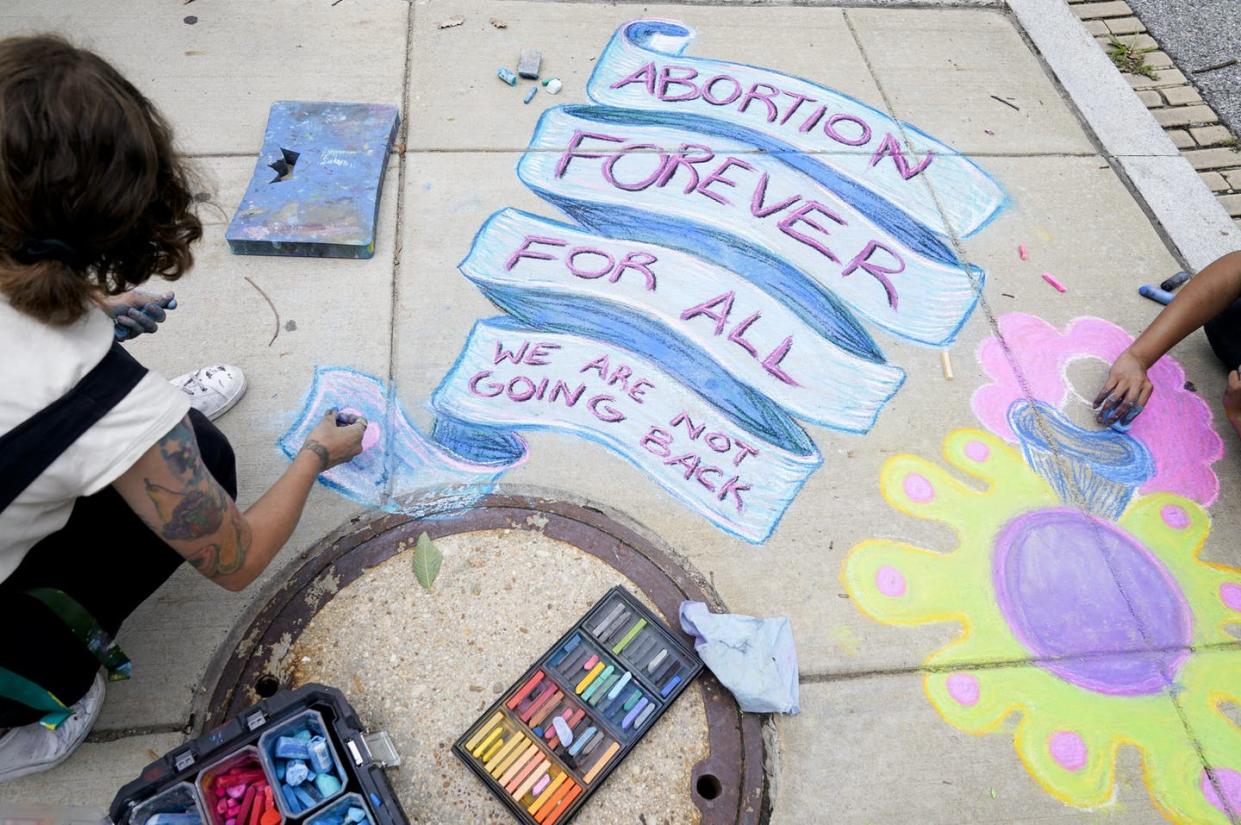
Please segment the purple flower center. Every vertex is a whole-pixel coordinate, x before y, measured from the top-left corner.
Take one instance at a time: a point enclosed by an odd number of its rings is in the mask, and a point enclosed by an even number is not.
[[[993,580],[1000,609],[1018,640],[1040,661],[1035,663],[1071,683],[1096,692],[1113,695],[1151,694],[1167,688],[1188,656],[1192,632],[1192,614],[1175,580],[1144,546],[1110,522],[1069,509],[1035,511],[1012,520],[997,536],[993,561]]]

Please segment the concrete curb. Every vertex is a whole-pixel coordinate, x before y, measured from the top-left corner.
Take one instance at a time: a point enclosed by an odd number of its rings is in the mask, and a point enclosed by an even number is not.
[[[1061,0],[1009,0],[1010,9],[1098,138],[1106,155],[1115,158],[1166,234],[1190,268],[1200,269],[1222,255],[1241,248],[1241,232],[1120,74],[1070,8]]]

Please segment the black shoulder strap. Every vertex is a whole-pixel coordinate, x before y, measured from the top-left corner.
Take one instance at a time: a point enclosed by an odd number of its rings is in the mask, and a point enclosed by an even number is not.
[[[123,399],[144,377],[148,370],[114,342],[105,357],[68,393],[0,437],[0,513],[6,508],[61,455]]]

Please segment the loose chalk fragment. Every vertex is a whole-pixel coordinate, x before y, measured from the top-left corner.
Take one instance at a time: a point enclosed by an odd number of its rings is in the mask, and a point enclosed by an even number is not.
[[[1160,285],[1160,289],[1169,292],[1173,292],[1188,281],[1191,277],[1189,273],[1185,271],[1179,271],[1174,275],[1163,281]]]
[[[499,67],[496,73],[501,80],[510,86],[516,86],[518,80],[517,75],[507,68],[505,67]]]
[[[940,351],[941,364],[945,380],[954,380],[954,375],[949,352],[947,349]]]
[[[1024,244],[1020,244],[1018,248],[1018,252],[1020,260],[1025,261],[1029,260],[1029,254],[1027,249]]]
[[[1172,293],[1160,288],[1157,288],[1151,285],[1143,285],[1139,287],[1139,294],[1144,297],[1161,304],[1166,305],[1172,301],[1175,296]]]
[[[1058,292],[1063,293],[1067,292],[1067,288],[1047,271],[1042,274],[1042,279],[1058,291]]]
[[[553,77],[548,79],[543,82],[548,94],[555,95],[561,91],[562,87],[562,81],[558,78]]]
[[[524,49],[520,52],[517,74],[521,77],[529,79],[538,79],[541,63],[541,52],[535,49]]]
[[[439,29],[447,29],[461,26],[465,21],[463,17],[451,17],[437,24]]]
[[[530,87],[523,99],[523,103],[529,104],[538,92],[538,86],[536,85]]]

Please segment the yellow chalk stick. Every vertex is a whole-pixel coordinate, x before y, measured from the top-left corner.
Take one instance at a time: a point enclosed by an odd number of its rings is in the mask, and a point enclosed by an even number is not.
[[[503,731],[503,726],[498,726],[487,735],[479,745],[472,752],[475,757],[480,757],[490,747],[491,743],[501,735]]]
[[[605,664],[600,660],[577,685],[575,689],[576,694],[580,695],[605,668]]]
[[[528,745],[528,741],[525,736],[519,733],[511,740],[513,747],[505,753],[498,754],[492,765],[488,769],[494,777],[498,777],[506,771],[522,752],[524,748]]]
[[[496,712],[493,716],[484,726],[480,727],[474,736],[465,745],[467,751],[473,751],[485,734],[491,730],[493,726],[500,722],[502,718],[502,712]]]

